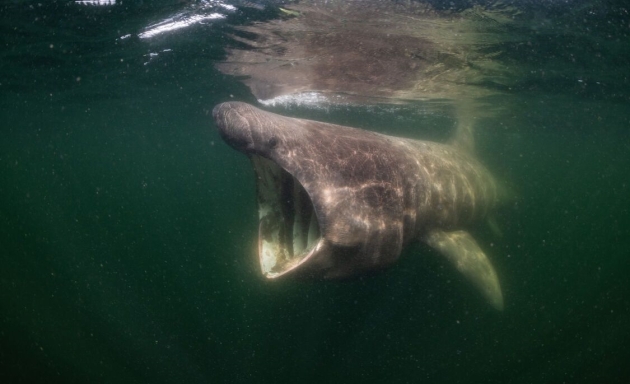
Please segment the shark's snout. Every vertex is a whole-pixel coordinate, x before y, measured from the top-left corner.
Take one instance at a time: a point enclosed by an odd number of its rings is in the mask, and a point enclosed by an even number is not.
[[[271,116],[274,115],[241,102],[226,102],[215,107],[213,111],[213,116],[222,138],[231,146],[236,149],[249,155],[260,155],[266,157],[272,157],[272,152],[283,140],[280,135],[294,135],[294,132],[287,132],[287,127],[277,124]]]
[[[248,106],[242,103],[233,103],[227,102],[217,105],[213,110],[213,117],[220,133],[225,142],[234,148],[240,151],[246,150],[252,146],[253,142],[253,137],[250,123],[246,117],[246,112],[242,109]]]

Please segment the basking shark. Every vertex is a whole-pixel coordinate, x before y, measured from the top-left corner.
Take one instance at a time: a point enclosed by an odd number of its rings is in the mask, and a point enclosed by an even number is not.
[[[414,240],[423,241],[443,255],[473,283],[491,305],[498,309],[503,309],[503,298],[497,274],[485,253],[465,228],[486,218],[498,202],[498,190],[496,181],[486,168],[474,157],[471,131],[460,126],[453,140],[446,144],[395,137],[349,127],[277,115],[240,102],[227,102],[216,106],[213,111],[214,119],[224,142],[251,158],[256,177],[259,216],[258,251],[262,274],[271,279],[285,277],[342,279],[383,269],[397,261],[404,246]]]

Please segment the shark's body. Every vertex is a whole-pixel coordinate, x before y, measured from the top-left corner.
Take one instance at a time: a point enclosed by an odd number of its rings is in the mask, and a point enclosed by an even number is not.
[[[497,308],[503,308],[503,298],[497,276],[487,257],[464,228],[485,218],[497,203],[497,188],[493,177],[475,158],[465,139],[457,138],[451,145],[393,137],[353,128],[313,121],[286,117],[263,111],[245,103],[231,102],[218,105],[212,113],[224,140],[234,148],[250,156],[256,172],[259,210],[259,256],[263,273],[268,279],[286,276],[343,278],[361,274],[389,266],[399,258],[404,245],[414,240],[422,240],[442,253],[479,288],[488,301]]]

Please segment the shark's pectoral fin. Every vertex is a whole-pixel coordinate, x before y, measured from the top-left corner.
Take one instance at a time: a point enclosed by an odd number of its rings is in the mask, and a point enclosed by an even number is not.
[[[454,264],[458,270],[464,274],[476,287],[480,289],[485,298],[498,310],[502,310],[504,305],[502,293],[497,275],[492,265],[487,257],[470,234],[464,231],[445,232],[440,230],[432,230],[424,238],[425,242],[446,256],[450,262]]]

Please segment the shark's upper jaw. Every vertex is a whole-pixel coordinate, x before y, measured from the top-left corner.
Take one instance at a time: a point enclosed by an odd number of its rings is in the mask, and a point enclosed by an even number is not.
[[[318,218],[309,195],[300,183],[290,174],[272,161],[261,156],[251,155],[256,177],[259,217],[259,230],[258,243],[260,264],[263,274],[269,278],[276,278],[295,270],[304,262],[314,255],[323,245]]]

